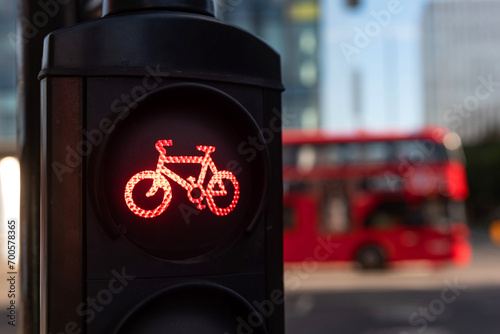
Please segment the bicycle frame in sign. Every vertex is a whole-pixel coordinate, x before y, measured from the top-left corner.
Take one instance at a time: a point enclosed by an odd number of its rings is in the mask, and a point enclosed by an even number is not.
[[[125,188],[125,200],[127,205],[132,212],[137,215],[144,218],[153,218],[159,216],[166,210],[170,203],[172,198],[172,192],[170,184],[167,179],[168,177],[186,189],[188,198],[192,203],[197,204],[197,209],[202,210],[207,207],[202,203],[205,198],[209,208],[215,215],[224,216],[232,212],[238,203],[240,191],[239,184],[234,174],[229,171],[219,171],[215,165],[210,155],[217,149],[213,146],[197,146],[196,149],[206,154],[203,156],[167,156],[165,147],[173,146],[172,140],[158,140],[155,147],[159,154],[157,166],[155,171],[149,170],[141,171],[130,178]],[[136,186],[141,180],[152,179],[153,183],[146,195],[148,197],[154,196],[160,188],[164,190],[163,199],[160,205],[153,209],[147,210],[140,207],[134,202],[133,195],[133,191]],[[201,169],[197,179],[193,175],[184,179],[164,165],[172,163],[179,164],[201,164]],[[227,180],[231,182],[234,188],[234,194],[231,202],[227,207],[223,208],[218,207],[214,200],[214,197],[228,195],[223,180]],[[205,180],[206,174],[209,168],[213,175],[209,181],[206,190],[203,185]]]

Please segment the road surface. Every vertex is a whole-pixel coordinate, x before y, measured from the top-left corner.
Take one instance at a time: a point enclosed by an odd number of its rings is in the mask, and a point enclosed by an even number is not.
[[[434,269],[414,264],[406,268],[374,273],[365,273],[349,268],[325,268],[306,271],[302,268],[292,268],[292,274],[297,276],[286,288],[286,334],[463,334],[500,334],[500,247],[493,245],[485,232],[475,232],[473,236],[474,259],[471,265],[466,269],[448,268]],[[0,334],[15,334],[15,328],[6,325],[5,302],[2,307],[0,323]],[[4,297],[7,288],[3,279],[0,283],[0,297]]]
[[[472,264],[465,269],[449,268],[435,269],[419,266],[389,271],[366,274],[353,269],[319,269],[307,275],[302,270],[303,278],[298,285],[296,280],[287,286],[286,301],[286,334],[315,333],[370,334],[500,334],[500,247],[494,245],[490,242],[486,232],[474,232],[473,242],[474,256]]]

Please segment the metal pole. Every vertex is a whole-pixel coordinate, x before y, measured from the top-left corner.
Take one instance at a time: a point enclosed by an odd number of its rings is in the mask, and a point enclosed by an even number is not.
[[[20,278],[21,306],[19,314],[19,325],[18,333],[27,334],[39,334],[40,320],[40,153],[40,85],[37,77],[40,70],[43,48],[43,40],[48,33],[59,28],[76,23],[78,1],[74,0],[37,1],[33,0],[20,0],[18,4],[17,45],[18,112],[18,136],[19,156],[21,167],[21,207],[20,230],[21,247],[20,258]]]

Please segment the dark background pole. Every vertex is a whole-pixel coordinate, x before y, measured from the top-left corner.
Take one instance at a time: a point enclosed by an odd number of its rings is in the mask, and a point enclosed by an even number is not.
[[[39,334],[40,318],[40,216],[40,85],[37,77],[41,67],[41,63],[44,37],[53,30],[76,23],[78,19],[79,7],[84,8],[90,1],[50,1],[20,0],[18,4],[17,41],[18,117],[18,137],[19,156],[21,167],[21,234],[20,272],[21,284],[21,308],[19,314],[19,333],[28,334]]]

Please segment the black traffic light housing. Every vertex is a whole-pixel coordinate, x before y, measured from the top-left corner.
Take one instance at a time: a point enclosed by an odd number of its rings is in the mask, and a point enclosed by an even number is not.
[[[108,0],[103,2],[103,15],[130,11],[147,10],[166,10],[184,12],[188,12],[207,15],[211,16],[215,16],[215,8],[213,0]]]
[[[43,261],[42,333],[161,333],[283,333],[281,127],[281,80],[279,56],[259,38],[213,18],[213,1],[147,0],[136,1],[104,1],[104,18],[53,32],[46,39],[42,73],[42,227]]]

